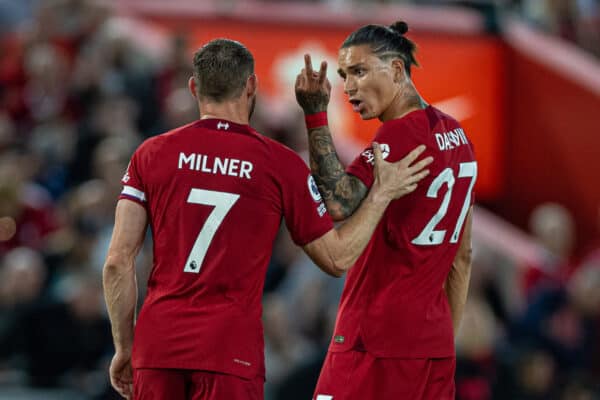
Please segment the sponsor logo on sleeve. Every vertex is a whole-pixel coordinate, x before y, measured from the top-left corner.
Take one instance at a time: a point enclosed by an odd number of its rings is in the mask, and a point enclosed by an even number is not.
[[[326,207],[324,203],[319,203],[321,204],[317,207],[317,211],[320,217],[322,217],[327,211]]]
[[[313,176],[309,174],[307,182],[310,194],[315,202],[319,202],[323,199],[319,191]]]
[[[374,165],[374,155],[372,149],[367,149],[362,153],[360,154],[364,157],[366,162],[372,165]],[[390,152],[390,148],[389,144],[384,143],[380,143],[380,148],[382,152],[382,159],[385,159],[384,160],[389,156]]]

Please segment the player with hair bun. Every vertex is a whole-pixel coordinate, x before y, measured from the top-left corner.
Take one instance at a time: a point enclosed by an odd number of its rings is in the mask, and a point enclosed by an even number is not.
[[[363,204],[345,224],[334,228],[310,171],[303,160],[289,148],[260,134],[249,125],[257,94],[258,80],[254,72],[254,57],[242,43],[227,39],[214,39],[195,52],[189,86],[200,112],[199,120],[146,140],[134,153],[122,181],[123,188],[117,204],[114,229],[103,271],[104,289],[115,349],[109,372],[112,386],[127,400],[260,400],[264,398],[264,348],[261,318],[264,278],[280,223],[284,220],[292,238],[325,273],[342,276],[364,249],[390,201],[412,192],[428,172],[425,168],[431,161],[430,156],[414,163],[425,147],[419,146],[398,163],[385,162],[378,148],[374,146],[375,182]],[[153,264],[142,309],[136,319],[137,288],[135,262],[149,225],[153,240]]]
[[[344,82],[344,90],[353,109],[364,120],[377,118],[383,123],[374,135],[388,161],[399,160],[418,144],[427,146],[423,156],[434,156],[430,175],[420,182],[413,193],[391,203],[367,247],[348,274],[341,300],[335,328],[315,392],[315,400],[389,399],[432,400],[454,399],[455,391],[454,379],[455,365],[454,333],[458,328],[467,295],[471,264],[471,216],[477,167],[471,143],[456,119],[429,105],[420,96],[411,78],[411,68],[418,65],[415,55],[416,44],[406,36],[408,25],[400,20],[390,26],[366,25],[350,34],[339,49],[338,72]],[[319,73],[313,71],[310,56],[306,54],[304,68],[298,76],[295,87],[297,100],[306,115],[310,152],[310,166],[328,210],[335,220],[343,220],[351,216],[364,199],[373,182],[373,151],[367,147],[346,170],[338,159],[327,122],[326,113],[332,87],[326,77],[327,64],[322,61]]]

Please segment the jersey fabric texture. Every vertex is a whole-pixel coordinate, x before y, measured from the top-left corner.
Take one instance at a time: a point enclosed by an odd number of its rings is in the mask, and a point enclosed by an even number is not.
[[[148,212],[153,240],[153,266],[148,282],[147,295],[136,323],[132,359],[133,368],[184,369],[215,371],[250,379],[264,375],[263,331],[261,321],[261,301],[265,274],[276,234],[283,218],[294,242],[302,246],[320,237],[333,227],[306,163],[290,149],[257,133],[251,127],[217,119],[204,119],[147,140],[134,153],[122,182],[124,186],[120,199],[127,199],[143,205]]]
[[[134,369],[134,400],[220,400],[225,399],[264,400],[264,381],[260,376],[253,379],[241,379],[233,375],[204,371],[163,369]]]
[[[414,111],[401,118],[383,123],[373,139],[379,143],[386,161],[394,162],[400,160],[421,143],[427,147],[421,157],[433,156],[435,161],[428,167],[430,172],[414,192],[390,203],[366,249],[349,272],[342,296],[334,333],[329,350],[335,352],[345,351],[359,347],[378,357],[425,358],[445,358],[454,356],[453,328],[449,305],[443,287],[458,249],[467,212],[473,201],[472,191],[477,171],[472,145],[456,120],[430,106],[425,109]],[[367,149],[348,167],[347,172],[357,177],[369,188],[373,182],[373,150]]]
[[[345,352],[328,352],[327,356],[316,387],[313,400],[363,400],[367,399],[380,400],[455,400],[455,387],[454,383],[455,367],[455,358],[424,359],[378,358],[364,351],[349,351]]]

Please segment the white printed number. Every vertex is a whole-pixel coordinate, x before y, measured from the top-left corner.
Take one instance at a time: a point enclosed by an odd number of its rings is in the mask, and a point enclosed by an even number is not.
[[[214,206],[199,234],[186,261],[184,268],[184,272],[195,273],[199,273],[206,253],[217,230],[227,214],[239,198],[237,194],[192,188],[187,200],[188,203]]]
[[[437,245],[443,242],[447,231],[434,229],[447,213],[448,207],[452,196],[452,192],[455,182],[454,171],[450,168],[445,168],[432,182],[427,192],[427,197],[434,198],[438,198],[438,192],[444,183],[447,185],[448,189],[437,212],[431,219],[420,234],[416,238],[412,240],[412,243],[418,245]],[[454,230],[450,239],[450,243],[456,243],[460,234],[463,225],[470,205],[471,194],[477,177],[477,162],[460,163],[458,178],[472,178],[460,213]]]

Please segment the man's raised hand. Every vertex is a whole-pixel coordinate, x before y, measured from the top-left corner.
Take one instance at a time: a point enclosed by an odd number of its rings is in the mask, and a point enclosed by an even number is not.
[[[318,73],[313,70],[311,58],[309,54],[305,54],[304,58],[305,62],[305,66],[297,77],[295,85],[295,92],[297,101],[307,115],[313,114],[327,110],[331,92],[331,85],[327,77],[327,61],[322,61]]]

